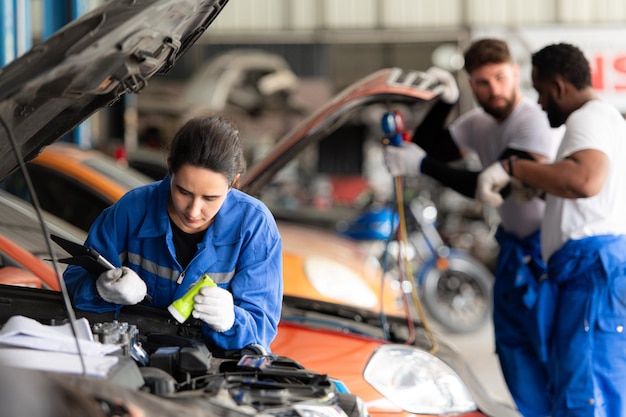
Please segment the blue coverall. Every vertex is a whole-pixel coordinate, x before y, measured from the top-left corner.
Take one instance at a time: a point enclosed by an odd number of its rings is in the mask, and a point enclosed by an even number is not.
[[[215,282],[232,293],[235,307],[235,321],[232,328],[222,333],[214,331],[204,324],[202,329],[203,337],[209,346],[225,350],[240,349],[250,344],[261,344],[269,353],[269,347],[276,334],[282,306],[283,287],[282,274],[282,241],[273,216],[262,202],[235,189],[231,189],[188,266],[183,270],[176,258],[167,206],[170,193],[170,176],[163,180],[140,187],[129,192],[99,216],[90,229],[86,245],[95,249],[117,266],[129,266],[147,283],[147,292],[152,298],[152,306],[166,308],[173,301],[182,296],[204,273],[208,273]],[[82,310],[100,312],[117,310],[121,307],[104,301],[95,288],[96,277],[77,266],[70,266],[63,275],[75,307]]]
[[[569,241],[550,257],[548,264],[548,278],[540,283],[537,306],[543,355],[555,376],[553,382],[555,406],[552,417],[607,417],[626,416],[626,404],[620,394],[626,387],[626,283],[626,236],[604,235]]]
[[[505,231],[500,227],[495,235],[500,249],[493,292],[494,302],[493,319],[496,351],[507,386],[521,414],[527,417],[533,416],[540,417],[549,416],[552,408],[550,393],[545,388],[548,384],[548,375],[546,365],[540,358],[538,337],[534,304],[536,300],[539,280],[546,271],[546,267],[541,257],[539,230],[523,239]]]

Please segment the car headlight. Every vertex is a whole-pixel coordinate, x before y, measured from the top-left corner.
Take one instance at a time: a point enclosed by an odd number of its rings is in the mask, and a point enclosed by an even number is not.
[[[366,308],[372,308],[376,306],[378,302],[378,298],[371,288],[364,282],[364,278],[351,269],[331,259],[320,257],[307,257],[304,262],[304,268],[307,278],[315,289],[321,294],[325,296],[336,300],[348,305],[354,305]]]
[[[464,383],[455,371],[439,358],[427,352],[411,346],[399,345],[383,345],[376,350],[370,359],[364,371],[364,379],[390,401],[407,412],[418,414],[433,414],[464,413],[476,410],[476,404]]]

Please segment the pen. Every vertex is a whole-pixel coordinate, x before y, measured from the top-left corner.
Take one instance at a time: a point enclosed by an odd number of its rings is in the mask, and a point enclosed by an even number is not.
[[[90,251],[95,258],[98,263],[107,269],[112,270],[110,269],[115,269],[115,266],[103,256],[100,253],[93,249],[89,248]],[[147,293],[143,300],[144,301],[150,303],[153,301],[152,297],[148,294]]]
[[[101,265],[108,269],[115,269],[115,266],[112,264],[105,258],[102,255],[98,254],[97,253],[96,261]]]

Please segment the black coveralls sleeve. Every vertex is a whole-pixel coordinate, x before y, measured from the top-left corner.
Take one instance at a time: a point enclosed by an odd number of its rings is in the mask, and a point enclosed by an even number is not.
[[[421,172],[437,180],[444,185],[469,198],[474,198],[477,186],[477,180],[480,172],[451,166],[447,163],[462,159],[462,154],[452,137],[449,130],[445,125],[446,120],[454,105],[439,101],[435,103],[423,120],[416,128],[413,135],[413,141],[421,147],[427,154],[421,165]],[[508,148],[502,152],[499,159],[504,159],[514,155],[520,158],[533,159],[527,152]],[[507,187],[500,192],[505,197],[511,190]]]

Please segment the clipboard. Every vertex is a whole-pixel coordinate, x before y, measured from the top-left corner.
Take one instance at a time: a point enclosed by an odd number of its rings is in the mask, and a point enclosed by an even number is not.
[[[96,275],[97,276],[108,270],[115,269],[116,267],[96,250],[66,239],[57,235],[50,234],[50,238],[72,256],[66,258],[58,259],[58,262],[64,263],[70,265],[75,265],[83,267],[87,271]],[[147,294],[143,300],[149,303],[152,303],[152,297]]]
[[[115,266],[94,249],[66,239],[57,235],[50,234],[50,238],[72,256],[66,258],[58,259],[59,262],[71,265],[77,265],[94,274],[98,275],[110,269],[115,269]]]

